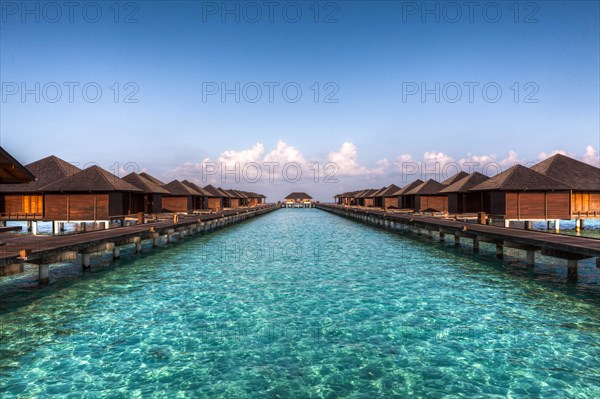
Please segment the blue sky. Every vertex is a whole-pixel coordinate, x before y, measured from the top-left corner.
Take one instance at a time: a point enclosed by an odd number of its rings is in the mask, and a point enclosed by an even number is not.
[[[230,13],[223,15],[223,2],[118,2],[82,2],[73,11],[59,3],[3,1],[0,16],[0,79],[2,83],[0,144],[25,163],[53,154],[82,165],[94,162],[104,167],[131,162],[165,180],[177,177],[197,178],[203,162],[262,162],[266,159],[301,163],[305,177],[310,176],[309,163],[338,162],[337,184],[315,184],[308,178],[294,184],[284,181],[243,183],[238,186],[266,192],[272,200],[301,188],[324,200],[339,191],[399,183],[398,161],[443,162],[476,159],[492,160],[504,166],[514,161],[537,161],[541,155],[559,151],[595,162],[599,148],[600,11],[598,2],[479,2],[472,12],[461,2],[278,2],[270,20],[269,9],[265,2],[226,2]],[[221,99],[222,85],[233,91],[238,83],[239,103],[232,92]],[[293,102],[297,87],[303,91],[297,102]],[[256,101],[256,86],[262,89],[262,96]],[[421,98],[422,87],[433,91]],[[97,87],[103,92],[93,103]],[[473,100],[469,100],[469,84],[473,89]],[[23,87],[32,91],[22,98]],[[69,99],[69,84],[73,89],[73,99]],[[273,99],[269,101],[269,87],[273,88]],[[495,99],[497,87],[503,94]],[[282,88],[287,85],[287,100]]]

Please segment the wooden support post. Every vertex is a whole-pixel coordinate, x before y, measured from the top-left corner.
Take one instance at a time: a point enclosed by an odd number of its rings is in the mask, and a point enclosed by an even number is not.
[[[142,242],[140,238],[138,237],[135,242],[135,252],[137,253],[141,253],[142,251]]]
[[[554,222],[554,229],[555,233],[559,233],[560,231],[560,220],[558,219],[557,218]]]
[[[578,261],[575,259],[568,259],[568,263],[567,278],[568,282],[575,283],[577,282],[578,276]]]
[[[535,250],[527,250],[526,253],[526,265],[529,266],[534,266],[535,260]]]
[[[584,224],[585,220],[586,219],[580,219],[580,229],[583,230],[584,228],[585,222]]]
[[[52,224],[52,235],[56,235],[58,231],[58,222],[51,222]]]
[[[526,221],[525,220],[524,225],[525,230],[531,230],[533,229],[533,225],[532,221]]]
[[[49,284],[49,264],[40,264],[38,267],[38,271],[39,275],[38,279],[39,281],[39,285],[45,285]]]
[[[157,247],[159,243],[159,235],[158,233],[154,233],[152,237],[152,245],[153,247]]]
[[[576,233],[580,233],[581,227],[581,219],[576,219],[575,223],[575,227]]]
[[[91,257],[89,253],[82,253],[82,269],[85,270],[90,269],[91,261]]]
[[[596,267],[599,268],[600,268],[600,257],[596,258]]]
[[[58,230],[61,232],[64,232],[65,230],[65,224],[64,222],[60,222],[59,224],[58,222],[59,228]]]
[[[29,232],[33,231],[32,230],[32,221],[27,221],[26,223],[28,233]]]
[[[439,235],[439,241],[441,242],[445,241],[445,234],[444,232],[440,230],[438,233]]]
[[[429,239],[433,239],[433,232],[432,230],[428,228],[427,230],[428,236]]]
[[[120,247],[115,242],[113,249],[113,260],[116,260],[120,258]]]
[[[501,244],[496,244],[496,258],[498,259],[502,259],[503,257],[503,250],[504,246]]]
[[[184,236],[184,230],[179,230],[179,240],[183,240]]]
[[[473,252],[475,253],[479,253],[480,249],[480,244],[479,239],[476,235],[474,238],[473,236]]]
[[[548,220],[547,223],[547,230],[551,230],[551,226],[552,228],[551,224],[552,224],[550,220]]]
[[[456,235],[454,237],[454,246],[456,247],[460,247],[460,236]]]
[[[506,219],[504,221],[504,227],[509,228],[510,226],[510,220]]]
[[[33,235],[37,235],[38,233],[38,223],[37,221],[33,221],[32,223],[32,227],[31,231]]]

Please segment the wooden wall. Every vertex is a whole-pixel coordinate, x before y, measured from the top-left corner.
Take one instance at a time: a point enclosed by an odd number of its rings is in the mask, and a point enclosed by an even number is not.
[[[43,215],[43,196],[40,194],[8,194],[6,195],[2,195],[0,201],[0,213],[5,214],[13,214],[17,213],[22,214],[28,214]]]
[[[399,208],[399,202],[398,197],[385,197],[385,207],[388,208]]]
[[[415,209],[422,211],[429,209],[433,209],[440,212],[444,212],[448,210],[448,199],[447,195],[417,195],[416,201],[416,205]]]
[[[238,208],[240,206],[240,202],[238,198],[231,198],[230,201],[230,207],[233,208]]]
[[[592,212],[600,213],[600,192],[575,192],[571,194],[571,210],[573,214],[582,213]]]
[[[220,198],[208,197],[207,200],[207,208],[210,209],[217,211],[219,211],[221,208],[221,200]]]
[[[179,197],[171,196],[162,196],[162,205],[163,211],[168,212],[186,212],[191,209],[192,209],[191,204],[191,200],[192,202],[191,196],[177,196]]]
[[[105,220],[109,219],[109,194],[81,194],[77,193],[67,194],[58,194],[48,193],[44,195],[44,219],[49,220],[69,220],[73,221],[84,220]]]
[[[506,195],[506,211],[505,218],[512,219],[530,220],[537,219],[571,219],[569,204],[569,192],[509,192],[504,195]]]

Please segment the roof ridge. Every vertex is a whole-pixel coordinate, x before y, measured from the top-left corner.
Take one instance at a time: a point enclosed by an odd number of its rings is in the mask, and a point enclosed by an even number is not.
[[[527,168],[520,164],[515,164],[510,168],[506,171],[509,171],[501,184],[500,183],[499,189],[503,189],[509,179],[516,171],[520,167]]]

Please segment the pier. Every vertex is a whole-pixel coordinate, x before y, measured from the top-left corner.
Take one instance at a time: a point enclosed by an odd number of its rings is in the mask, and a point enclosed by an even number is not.
[[[184,238],[235,224],[279,208],[274,205],[261,205],[254,208],[228,210],[217,213],[192,215],[175,217],[171,220],[160,221],[104,230],[59,236],[44,236],[24,235],[4,236],[0,248],[0,276],[22,272],[24,262],[36,264],[39,270],[39,282],[41,286],[49,283],[49,268],[51,264],[67,260],[76,260],[80,254],[82,269],[90,269],[90,258],[92,254],[112,250],[114,259],[118,259],[120,255],[120,247],[134,244],[136,253],[141,253],[143,241],[151,241],[153,247],[158,246],[161,238],[166,239],[166,243],[171,243]]]
[[[554,234],[550,233],[473,223],[467,223],[435,217],[418,215],[388,213],[383,211],[346,207],[338,205],[318,204],[317,208],[343,216],[352,218],[370,224],[394,230],[410,231],[419,234],[425,234],[432,239],[436,233],[440,241],[445,240],[445,235],[452,235],[456,246],[461,246],[461,239],[471,240],[473,245],[473,252],[479,252],[479,243],[483,242],[496,245],[496,257],[502,260],[504,253],[504,248],[514,248],[526,251],[526,265],[534,266],[536,253],[540,252],[542,255],[565,259],[567,263],[567,278],[569,282],[576,282],[578,275],[578,261],[583,259],[596,258],[596,266],[600,268],[600,239]]]

